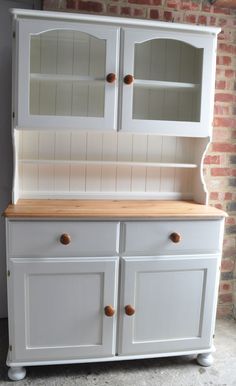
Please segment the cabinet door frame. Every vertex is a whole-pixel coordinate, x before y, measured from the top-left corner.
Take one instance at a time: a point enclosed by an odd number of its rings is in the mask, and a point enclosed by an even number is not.
[[[114,356],[116,347],[116,333],[117,313],[112,317],[106,317],[104,310],[105,305],[111,305],[117,310],[118,261],[118,257],[103,258],[42,258],[16,258],[10,259],[8,266],[10,274],[8,285],[9,328],[9,343],[12,347],[10,354],[10,361],[27,362],[36,362],[42,360],[52,361],[59,360],[68,360],[98,357]],[[63,345],[54,346],[30,347],[30,341],[29,332],[30,328],[29,309],[29,286],[28,281],[29,275],[61,275],[68,274],[75,275],[76,273],[81,274],[101,274],[102,285],[101,312],[100,316],[102,321],[101,338],[101,344]]]
[[[21,19],[17,21],[16,27],[17,45],[17,52],[16,57],[18,78],[15,86],[16,100],[15,112],[16,118],[16,128],[32,128],[63,129],[81,129],[88,130],[92,129],[101,130],[116,130],[117,118],[118,78],[113,84],[106,81],[106,74],[113,73],[118,74],[119,27],[94,25],[83,23],[56,21],[51,20],[47,21],[43,20],[38,21]],[[104,117],[68,116],[44,115],[30,115],[29,109],[30,87],[30,34],[40,34],[53,29],[58,30],[67,30],[83,32],[95,37],[106,40],[106,65],[104,83]]]
[[[213,336],[214,322],[217,300],[217,291],[218,279],[217,271],[220,255],[209,255],[178,256],[140,257],[123,257],[121,267],[122,282],[121,283],[121,293],[119,327],[119,344],[118,355],[133,355],[140,354],[140,355],[168,353],[175,353],[205,349],[211,349]],[[131,316],[126,315],[124,308],[128,303],[135,307],[137,303],[136,292],[136,278],[137,272],[145,272],[150,273],[154,272],[189,271],[203,270],[204,274],[201,297],[201,302],[199,320],[199,336],[173,338],[169,337],[153,340],[149,339],[147,340],[135,341],[134,333],[135,329],[135,314]],[[164,298],[166,293],[160,293],[159,295]]]
[[[216,50],[216,40],[213,35],[202,35],[194,33],[186,33],[174,31],[142,30],[138,29],[124,28],[123,37],[124,35],[123,46],[123,77],[128,74],[134,74],[134,49],[135,43],[141,43],[155,39],[164,39],[177,40],[188,44],[194,47],[203,49],[202,79],[200,117],[200,122],[158,120],[132,119],[133,99],[133,84],[127,85],[123,82],[122,91],[122,120],[121,127],[122,131],[133,132],[143,132],[164,135],[170,135],[192,137],[203,137],[211,135],[213,115],[214,87],[214,83],[216,66],[215,54]]]

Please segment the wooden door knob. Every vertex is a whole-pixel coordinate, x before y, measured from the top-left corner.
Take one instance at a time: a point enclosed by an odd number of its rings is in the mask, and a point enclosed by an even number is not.
[[[179,243],[181,239],[181,235],[175,232],[171,234],[170,237],[171,241],[175,243]]]
[[[110,305],[109,305],[105,307],[104,310],[106,316],[111,317],[115,314],[115,309]]]
[[[116,79],[116,74],[114,73],[109,73],[106,77],[106,81],[109,83],[114,83]]]
[[[71,240],[71,238],[69,234],[65,233],[60,236],[60,240],[61,244],[66,245],[70,244]]]
[[[125,311],[126,315],[131,316],[134,314],[135,314],[135,309],[130,305],[126,305],[125,307]]]
[[[125,76],[124,79],[124,83],[128,85],[132,84],[134,80],[134,77],[131,75],[129,74]]]

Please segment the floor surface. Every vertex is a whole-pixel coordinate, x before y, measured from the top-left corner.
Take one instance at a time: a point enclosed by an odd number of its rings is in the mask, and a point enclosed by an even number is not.
[[[231,320],[218,320],[216,328],[215,341],[216,351],[214,355],[215,360],[213,365],[207,368],[197,365],[194,356],[188,356],[130,361],[111,363],[89,364],[54,366],[27,367],[27,374],[25,379],[16,383],[17,386],[27,385],[46,386],[98,386],[167,386],[236,386],[236,322]],[[11,385],[15,384],[7,379],[7,369],[5,361],[8,343],[7,334],[7,320],[0,320],[0,385]]]

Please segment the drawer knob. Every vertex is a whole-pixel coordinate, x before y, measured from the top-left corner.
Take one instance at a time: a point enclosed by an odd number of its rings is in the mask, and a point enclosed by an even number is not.
[[[128,85],[132,84],[134,80],[134,77],[131,75],[129,74],[125,76],[124,79],[124,83]]]
[[[175,232],[171,234],[170,237],[171,241],[174,243],[179,243],[181,241],[181,237],[180,234],[179,234]]]
[[[111,317],[115,314],[115,309],[110,305],[109,305],[105,307],[104,310],[106,316]]]
[[[126,305],[125,307],[125,311],[126,315],[131,316],[134,314],[135,314],[135,310],[134,307],[133,307],[130,305]]]
[[[69,234],[65,233],[60,236],[60,240],[61,244],[66,245],[70,244],[71,240],[71,238]]]
[[[116,79],[116,77],[115,73],[109,73],[106,77],[106,81],[109,83],[114,83]]]

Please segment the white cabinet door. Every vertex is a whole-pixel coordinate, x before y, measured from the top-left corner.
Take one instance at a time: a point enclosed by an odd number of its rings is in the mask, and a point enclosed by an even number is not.
[[[115,337],[116,313],[111,318],[105,315],[104,308],[109,305],[116,309],[117,287],[117,258],[77,259],[55,260],[51,259],[12,259],[10,263],[10,292],[9,296],[10,302],[9,306],[10,322],[10,335],[9,339],[12,346],[12,360],[23,361],[52,360],[86,358],[104,356],[111,356],[115,354]]]
[[[118,67],[118,28],[109,26],[91,25],[80,23],[40,20],[42,21],[28,20],[18,20],[17,38],[18,46],[17,56],[18,74],[18,84],[16,91],[18,98],[16,102],[16,126],[20,128],[49,128],[53,129],[64,128],[107,130],[116,129],[117,94],[118,82],[113,77],[117,77]]]
[[[215,36],[181,32],[150,30],[132,29],[126,28],[124,32],[124,48],[122,118],[122,130],[155,133],[163,135],[188,136],[200,137],[209,135],[212,125],[213,113],[212,109],[213,103],[214,78],[215,70]]]
[[[205,256],[172,257],[135,258],[125,257],[122,262],[122,281],[121,285],[122,291],[120,310],[121,316],[121,336],[119,353],[123,355],[134,354],[167,353],[211,348],[213,324],[216,303],[215,294],[216,285],[217,255]],[[124,308],[129,305],[136,311],[133,315],[127,315]]]

